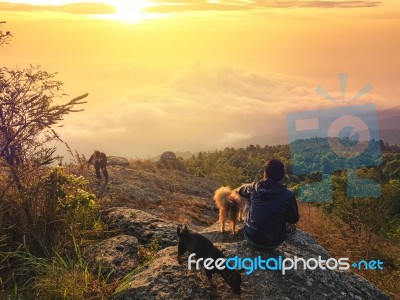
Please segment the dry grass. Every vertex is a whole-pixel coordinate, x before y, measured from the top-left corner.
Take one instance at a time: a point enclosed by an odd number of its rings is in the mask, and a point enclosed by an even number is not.
[[[130,160],[130,162],[129,166],[134,169],[150,171],[155,173],[159,171],[159,170],[154,162],[149,159],[133,159],[135,160]]]
[[[200,225],[208,225],[213,224],[218,217],[215,205],[212,200],[207,194],[211,194],[209,184],[206,180],[202,181],[195,177],[184,172],[178,170],[159,167],[156,163],[146,159],[138,159],[130,161],[131,172],[122,172],[117,169],[110,168],[111,179],[113,175],[121,181],[118,185],[112,186],[111,190],[107,192],[108,196],[100,199],[101,207],[123,206],[143,210],[166,220],[180,223]]]
[[[160,206],[160,210],[163,214],[163,217],[168,220],[174,221],[179,223],[199,225],[210,225],[214,223],[217,219],[217,212],[211,214],[210,211],[213,211],[214,204],[210,201],[209,203],[203,200],[195,199],[188,199],[186,200],[174,200],[162,201]]]
[[[384,262],[384,270],[380,271],[376,270],[353,270],[357,273],[373,283],[379,288],[389,295],[393,299],[400,299],[400,263],[400,246],[392,242],[379,237],[374,234],[368,243],[361,235],[355,240],[348,225],[341,221],[328,216],[318,207],[309,204],[299,203],[299,207],[301,219],[298,225],[299,228],[312,234],[323,247],[328,250],[333,257],[349,257],[349,261],[358,261],[362,259],[367,259],[366,254],[371,259],[379,259]]]
[[[207,225],[213,224],[218,218],[218,213],[213,202],[202,198],[182,199],[166,199],[155,202],[138,199],[133,199],[122,194],[119,194],[113,201],[109,200],[107,204],[108,207],[119,206],[124,206],[149,212],[166,220],[184,224]]]

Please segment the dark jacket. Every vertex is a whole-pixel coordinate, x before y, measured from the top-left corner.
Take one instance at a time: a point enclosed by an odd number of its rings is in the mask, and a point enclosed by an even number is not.
[[[248,198],[249,211],[245,226],[245,233],[247,238],[254,242],[263,246],[278,246],[286,239],[286,223],[295,224],[299,219],[298,207],[294,194],[283,185],[268,179],[242,186],[239,191],[240,196]]]

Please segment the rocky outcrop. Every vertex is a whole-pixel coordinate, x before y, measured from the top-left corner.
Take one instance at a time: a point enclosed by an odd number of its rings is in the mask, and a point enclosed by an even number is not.
[[[171,169],[160,169],[155,162],[144,161],[140,163],[135,162],[128,166],[113,165],[108,167],[109,178],[109,182],[107,186],[96,184],[96,177],[93,169],[87,170],[89,179],[92,181],[91,186],[96,192],[100,200],[102,207],[126,207],[140,209],[151,213],[164,219],[176,221],[183,223],[208,225],[213,223],[218,213],[212,199],[213,193],[218,186],[211,180],[204,178],[200,178],[179,170]]]
[[[116,207],[106,211],[109,227],[113,230],[136,237],[140,244],[149,244],[152,240],[156,240],[159,245],[163,248],[177,244],[176,229],[175,224],[171,223],[140,210],[123,207]]]
[[[125,166],[126,168],[130,164],[128,159],[124,157],[114,156],[108,156],[107,159],[107,164],[111,166],[114,165],[121,166]]]
[[[101,270],[103,276],[113,278],[121,278],[134,269],[139,266],[139,260],[137,255],[138,245],[138,239],[130,235],[120,234],[120,235],[107,239],[94,246],[86,248],[83,254],[86,258],[95,274],[97,273],[97,270]]]
[[[256,270],[250,275],[242,274],[242,296],[235,295],[218,273],[213,276],[215,286],[211,286],[203,270],[189,271],[184,256],[182,265],[177,262],[177,242],[176,227],[178,223],[186,223],[190,229],[200,232],[211,240],[227,256],[275,258],[316,258],[327,259],[331,255],[308,234],[299,230],[292,234],[284,244],[273,251],[266,252],[249,248],[240,232],[233,236],[229,233],[219,233],[219,224],[214,223],[218,218],[218,212],[212,199],[213,193],[218,187],[214,181],[193,176],[173,164],[180,162],[172,152],[165,152],[158,162],[142,161],[136,163],[109,165],[110,182],[107,186],[94,184],[95,178],[92,171],[93,188],[97,190],[103,207],[110,207],[104,211],[106,221],[113,236],[95,245],[85,249],[84,254],[95,274],[100,268],[104,275],[111,274],[120,284],[115,296],[117,300],[140,299],[284,299],[389,299],[372,284],[351,271],[325,270],[307,270],[301,269],[288,271],[283,275],[280,271]],[[152,260],[141,257],[142,249],[151,246],[154,242],[160,250]]]
[[[187,172],[187,170],[183,162],[178,159],[177,158],[174,152],[168,151],[164,152],[163,152],[157,164],[160,168],[174,169],[182,171]]]
[[[91,249],[92,255],[102,258],[112,267],[124,274],[129,266],[135,270],[121,285],[116,296],[117,300],[140,299],[281,299],[390,299],[369,282],[350,271],[324,270],[305,270],[301,269],[288,271],[283,275],[281,271],[261,270],[256,270],[250,275],[242,274],[242,296],[235,295],[219,274],[214,274],[214,282],[215,286],[211,286],[203,270],[189,270],[185,258],[182,264],[177,263],[177,248],[176,223],[164,220],[142,211],[125,208],[114,208],[106,212],[111,228],[116,231],[123,232],[123,235],[112,238]],[[190,226],[190,228],[200,232],[211,240],[228,257],[236,256],[254,258],[260,256],[264,258],[274,257],[293,258],[294,256],[306,259],[311,258],[317,258],[326,259],[330,257],[329,253],[308,234],[299,230],[292,234],[283,245],[272,251],[261,251],[250,248],[243,239],[243,234],[239,232],[233,236],[229,233],[223,234],[219,232],[219,223],[208,227]],[[162,249],[156,255],[152,261],[137,268],[137,255],[135,251],[137,244],[147,244],[154,239],[158,241]]]
[[[164,199],[178,198],[182,199],[192,196],[212,199],[213,193],[218,186],[215,182],[205,178],[200,178],[179,170],[159,170],[156,163],[151,163],[145,168],[139,168],[127,166],[113,165],[108,168],[109,178],[108,194],[113,194],[117,193],[131,199],[150,201],[158,201]],[[90,172],[90,176],[95,180],[95,176],[94,172]]]

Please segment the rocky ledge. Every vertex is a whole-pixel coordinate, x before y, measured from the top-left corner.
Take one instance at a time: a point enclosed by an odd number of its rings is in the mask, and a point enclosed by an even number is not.
[[[177,263],[177,248],[176,223],[164,220],[139,210],[128,208],[115,208],[107,211],[107,217],[113,229],[120,234],[87,249],[86,253],[93,265],[101,263],[103,267],[117,275],[125,278],[117,290],[116,299],[120,300],[141,299],[298,299],[390,299],[385,294],[365,279],[349,271],[325,270],[305,270],[301,269],[288,271],[283,275],[281,271],[261,270],[256,270],[248,276],[242,271],[242,295],[235,295],[219,274],[213,275],[214,285],[212,288],[203,270],[189,270],[185,258],[182,264]],[[235,256],[252,258],[260,256],[265,259],[271,257],[293,258],[295,256],[306,259],[313,258],[329,259],[330,255],[323,247],[316,243],[315,239],[305,232],[299,230],[292,234],[283,245],[272,251],[262,251],[251,249],[243,239],[240,231],[234,237],[229,233],[219,233],[219,223],[208,227],[193,226],[189,228],[200,232],[208,238],[229,257]],[[156,240],[161,249],[152,260],[144,264],[139,264],[137,254],[138,245],[147,245],[152,241]]]

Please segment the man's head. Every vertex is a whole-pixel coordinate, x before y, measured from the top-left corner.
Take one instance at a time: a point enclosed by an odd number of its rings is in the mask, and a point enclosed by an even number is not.
[[[282,180],[285,174],[285,167],[283,163],[279,160],[276,159],[272,159],[267,162],[264,168],[264,178],[274,180],[272,181],[278,182]]]
[[[100,157],[100,151],[96,150],[94,150],[94,155],[96,158]]]

